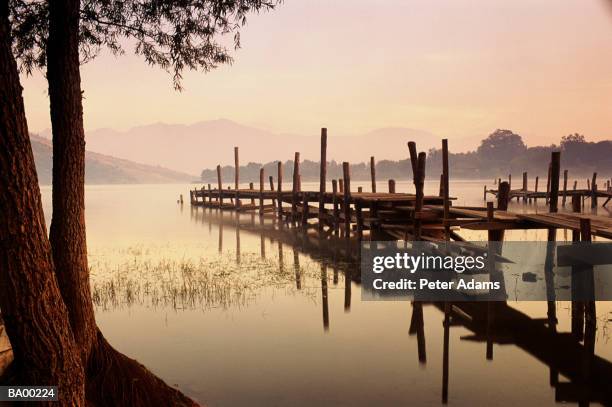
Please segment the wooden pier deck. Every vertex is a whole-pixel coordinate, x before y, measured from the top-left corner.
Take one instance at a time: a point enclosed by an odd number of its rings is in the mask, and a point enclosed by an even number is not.
[[[551,155],[546,191],[538,191],[538,178],[535,191],[528,191],[527,172],[523,173],[523,188],[511,190],[509,182],[498,181],[498,189],[484,189],[484,199],[489,193],[495,197],[496,203],[488,202],[486,207],[457,207],[452,205],[454,200],[449,190],[448,144],[444,139],[442,143],[442,170],[439,195],[424,195],[426,153],[417,153],[416,143],[409,142],[407,150],[412,167],[414,193],[396,193],[394,180],[388,180],[388,192],[376,191],[376,169],[374,156],[370,158],[371,190],[366,192],[360,187],[357,191],[351,190],[350,164],[344,161],[342,178],[331,180],[332,191],[328,191],[327,168],[327,130],[322,128],[321,140],[320,182],[318,191],[305,191],[301,189],[300,154],[295,152],[290,189],[284,189],[282,162],[278,162],[276,177],[265,173],[261,167],[258,187],[251,183],[248,189],[240,188],[238,147],[234,148],[235,170],[233,187],[223,187],[221,166],[217,166],[217,186],[208,184],[190,191],[190,205],[245,212],[253,211],[263,216],[275,216],[284,225],[294,227],[317,228],[320,232],[358,239],[462,240],[459,231],[464,230],[487,230],[492,240],[503,239],[503,231],[517,229],[566,229],[579,232],[588,221],[591,235],[612,240],[612,217],[582,214],[585,199],[591,199],[597,205],[597,198],[606,198],[604,205],[612,198],[612,189],[608,180],[605,191],[597,189],[596,172],[589,183],[589,189],[577,189],[575,181],[573,190],[567,190],[568,172],[563,171],[563,189],[560,188],[560,151]],[[508,202],[515,198],[526,203],[532,200],[545,199],[549,209],[548,213],[522,214],[508,211]],[[565,206],[567,201],[571,201],[573,213],[559,213],[558,206]]]

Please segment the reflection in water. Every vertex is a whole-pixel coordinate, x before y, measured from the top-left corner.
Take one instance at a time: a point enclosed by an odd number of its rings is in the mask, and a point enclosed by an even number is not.
[[[595,355],[595,344],[597,321],[594,306],[585,306],[586,319],[576,312],[572,312],[572,327],[578,326],[581,318],[585,321],[583,344],[580,337],[557,332],[558,319],[554,294],[553,265],[553,253],[549,252],[545,264],[546,287],[549,294],[546,320],[534,319],[510,307],[505,302],[473,303],[447,303],[433,304],[443,312],[442,331],[442,381],[441,401],[445,404],[449,402],[450,362],[450,328],[459,325],[473,332],[473,336],[461,338],[485,343],[485,360],[493,360],[493,344],[513,344],[549,366],[549,384],[554,388],[557,401],[576,402],[583,405],[593,402],[608,404],[612,401],[606,382],[612,379],[612,363]],[[284,229],[265,223],[262,218],[257,228],[249,228],[250,233],[260,234],[262,258],[265,258],[265,235],[273,235],[279,246],[279,272],[283,271],[282,242],[292,246],[296,289],[302,289],[302,271],[300,265],[300,252],[313,258],[320,263],[321,302],[323,326],[326,333],[330,326],[327,271],[330,258],[332,262],[334,284],[338,283],[338,269],[344,272],[344,307],[346,311],[350,310],[353,271],[356,267],[354,251],[343,238],[339,244],[318,233],[300,232],[295,229]],[[418,363],[423,365],[427,364],[427,358],[424,325],[423,302],[413,301],[409,335],[416,335]],[[549,239],[554,242],[556,234],[549,232]],[[572,310],[577,309],[576,304],[572,304]],[[217,220],[223,224],[222,216]],[[325,253],[325,257],[321,259],[321,252]]]
[[[489,405],[494,398],[498,405],[548,405],[560,402],[609,405],[612,351],[608,338],[607,321],[612,318],[610,304],[598,303],[597,313],[585,303],[582,312],[578,303],[557,303],[554,331],[547,315],[547,303],[468,303],[446,304],[391,302],[362,302],[354,248],[343,238],[321,240],[317,233],[303,233],[277,224],[273,219],[200,208],[191,211],[174,204],[163,207],[163,197],[178,195],[156,191],[150,198],[156,205],[114,211],[127,219],[108,226],[108,212],[99,211],[98,218],[88,219],[88,229],[93,237],[107,234],[108,240],[91,243],[92,286],[101,327],[117,345],[193,396],[211,406],[274,405],[310,406],[435,405],[445,398],[450,405]],[[105,200],[89,191],[93,203],[88,203],[90,217],[97,203],[129,208],[129,202],[142,202],[143,190],[122,189]],[[530,240],[530,235],[509,231],[518,240]],[[309,391],[304,393],[304,383],[309,383]]]

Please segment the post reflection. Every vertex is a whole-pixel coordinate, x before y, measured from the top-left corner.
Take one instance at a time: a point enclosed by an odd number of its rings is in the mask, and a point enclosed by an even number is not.
[[[425,332],[425,319],[430,311],[441,313],[443,317],[442,330],[437,330],[432,326],[427,338],[432,344],[436,335],[441,335],[442,349],[438,350],[442,359],[440,399],[442,403],[452,403],[451,368],[450,349],[462,340],[482,344],[482,360],[494,362],[494,346],[512,346],[546,366],[550,372],[550,384],[556,401],[560,403],[575,403],[582,406],[593,404],[612,405],[612,362],[596,354],[596,344],[598,323],[595,304],[577,300],[571,301],[571,332],[562,332],[563,324],[556,324],[557,314],[554,297],[549,297],[544,307],[546,318],[533,317],[515,308],[505,301],[493,302],[457,302],[452,304],[440,302],[429,303],[416,301],[412,303],[409,334],[416,342],[416,363],[422,366],[428,362]],[[196,222],[211,223],[219,227],[219,250],[222,251],[223,227],[236,227],[242,233],[252,234],[262,242],[268,238],[278,246],[278,269],[281,274],[285,273],[283,245],[290,246],[292,251],[295,285],[297,289],[306,291],[301,261],[306,257],[320,263],[321,304],[321,315],[324,332],[328,332],[333,311],[330,307],[330,295],[334,295],[333,286],[330,292],[329,281],[336,283],[343,278],[338,294],[344,297],[344,311],[351,311],[352,285],[360,286],[355,260],[355,250],[348,250],[345,239],[340,237],[338,242],[328,236],[322,239],[317,231],[298,231],[294,228],[281,228],[278,223],[262,221],[240,226],[237,219],[224,219],[220,210],[210,212],[196,211],[193,217]],[[461,335],[454,335],[451,343],[451,331],[454,327],[462,330]],[[429,347],[430,359],[439,353]],[[262,244],[261,255],[265,256],[266,244]],[[333,277],[329,278],[329,267],[333,272]],[[546,281],[547,288],[555,282]],[[457,377],[452,383],[460,382]],[[329,259],[321,263],[321,258]],[[595,290],[593,284],[588,289]]]

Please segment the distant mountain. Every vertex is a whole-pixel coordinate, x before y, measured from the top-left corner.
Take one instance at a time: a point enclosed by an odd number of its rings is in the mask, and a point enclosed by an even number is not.
[[[293,159],[294,152],[299,151],[302,159],[318,160],[320,152],[319,140],[319,129],[313,129],[312,135],[277,134],[269,131],[243,125],[229,120],[220,119],[200,122],[189,125],[157,123],[121,131],[105,128],[88,132],[86,138],[88,150],[117,157],[153,165],[158,165],[186,172],[199,174],[202,169],[214,167],[218,164],[224,165],[233,164],[233,146],[240,146],[240,164]],[[408,157],[406,142],[411,140],[416,141],[420,151],[426,151],[432,147],[439,147],[440,139],[425,131],[403,128],[381,128],[362,135],[350,136],[337,136],[331,128],[328,134],[328,159],[332,160],[356,162],[367,161],[372,154],[378,159],[404,159]]]
[[[130,161],[87,151],[86,155],[85,182],[89,184],[121,184],[144,183],[171,183],[188,182],[199,177],[166,169],[161,167],[135,163]],[[31,140],[39,180],[40,184],[51,184],[52,176],[52,145],[49,139],[32,135]]]

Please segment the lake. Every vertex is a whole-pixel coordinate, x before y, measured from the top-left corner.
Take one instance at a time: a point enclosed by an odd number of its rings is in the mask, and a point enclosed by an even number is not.
[[[273,226],[270,218],[260,225],[259,216],[189,207],[189,185],[86,186],[86,216],[91,280],[98,324],[110,343],[195,399],[210,406],[373,406],[438,405],[442,403],[444,313],[433,305],[423,305],[424,339],[427,361],[419,361],[417,336],[409,332],[413,310],[410,301],[361,302],[360,285],[346,279],[342,270],[349,266],[322,259],[267,231]],[[551,384],[551,367],[535,355],[514,344],[493,345],[493,360],[486,360],[486,343],[470,338],[472,331],[455,323],[449,330],[448,403],[454,405],[555,405],[560,390]],[[597,303],[596,354],[612,362],[612,343],[610,337],[611,303]],[[460,181],[451,183],[451,195],[459,197],[455,205],[482,205],[482,181]],[[534,318],[546,318],[546,302],[523,302],[508,304]],[[570,304],[557,303],[558,331],[570,331]],[[546,232],[511,231],[506,240],[546,239]],[[42,187],[47,226],[50,222],[50,188]],[[516,210],[546,210],[543,201],[540,207],[517,205]],[[437,193],[437,183],[427,181],[426,192]],[[410,182],[398,182],[398,192],[409,190]],[[474,233],[466,236],[471,240],[483,239],[482,234]],[[367,192],[369,183],[352,182],[354,190],[361,184]],[[176,204],[180,193],[187,197],[184,205]],[[304,183],[303,189],[314,189],[316,184]],[[569,234],[560,231],[557,238],[568,239]],[[559,383],[568,380],[559,374]]]

